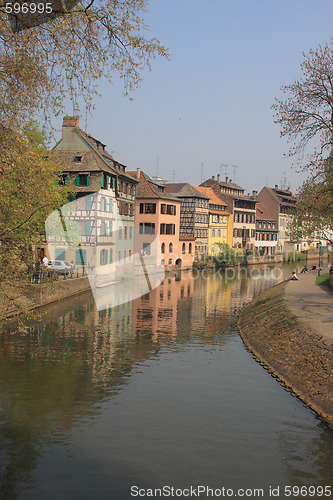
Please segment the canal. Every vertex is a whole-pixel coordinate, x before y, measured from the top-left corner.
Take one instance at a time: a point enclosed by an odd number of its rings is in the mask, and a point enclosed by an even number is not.
[[[218,496],[240,496],[243,489],[247,497],[286,498],[284,488],[291,486],[307,487],[291,498],[330,498],[328,487],[332,487],[333,467],[333,432],[264,370],[244,347],[236,327],[238,314],[246,302],[290,273],[292,267],[284,266],[275,271],[267,268],[215,275],[211,272],[169,274],[158,288],[131,302],[99,311],[90,292],[50,305],[28,321],[25,334],[18,332],[13,321],[2,328],[0,339],[0,498],[42,500],[57,499],[102,500],[152,497],[151,490],[165,488],[166,496],[186,496],[200,493],[200,498],[212,498],[212,490]],[[211,490],[194,490],[203,486]]]

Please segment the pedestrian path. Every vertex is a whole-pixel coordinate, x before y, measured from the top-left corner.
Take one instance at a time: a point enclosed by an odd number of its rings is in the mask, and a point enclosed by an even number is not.
[[[333,293],[328,287],[320,286],[315,284],[318,271],[311,271],[308,273],[298,274],[299,281],[288,281],[286,288],[286,300],[288,305],[292,311],[303,323],[307,325],[313,330],[324,338],[328,338],[333,341]],[[323,274],[328,272],[328,269],[324,269],[320,272]]]

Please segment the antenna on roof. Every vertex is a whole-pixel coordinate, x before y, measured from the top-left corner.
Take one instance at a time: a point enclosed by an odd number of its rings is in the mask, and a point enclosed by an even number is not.
[[[238,168],[238,165],[233,165],[234,180],[235,184],[236,182],[236,172]]]
[[[220,174],[221,178],[224,177],[228,176],[227,175],[227,170],[228,164],[220,164]],[[223,170],[223,177],[222,174],[222,168]]]

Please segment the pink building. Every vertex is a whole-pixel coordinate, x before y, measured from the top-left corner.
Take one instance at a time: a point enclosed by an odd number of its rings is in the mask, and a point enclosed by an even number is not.
[[[138,168],[136,172],[129,172],[129,174],[138,181],[136,196],[135,221],[136,232],[135,253],[147,254],[149,255],[152,236],[158,236],[161,250],[161,262],[167,268],[172,269],[176,267],[192,267],[194,256],[194,238],[180,238],[179,234],[180,222],[180,209],[181,201],[177,198],[165,193],[165,187],[152,180],[152,179]]]

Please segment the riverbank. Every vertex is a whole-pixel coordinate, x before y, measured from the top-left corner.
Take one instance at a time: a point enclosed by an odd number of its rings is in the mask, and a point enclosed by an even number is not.
[[[91,289],[88,276],[81,276],[70,279],[68,276],[67,279],[60,278],[59,281],[52,282],[48,282],[44,284],[25,284],[20,287],[7,288],[7,293],[0,291],[0,321],[17,315],[23,313],[34,310],[42,306],[50,304],[84,292]]]
[[[281,383],[319,416],[324,421],[333,429],[333,379],[332,375],[333,357],[333,315],[331,311],[333,300],[333,292],[327,288],[315,285],[316,273],[301,274],[298,281],[289,281],[277,285],[255,299],[243,309],[239,318],[238,327],[245,344],[263,366]]]

